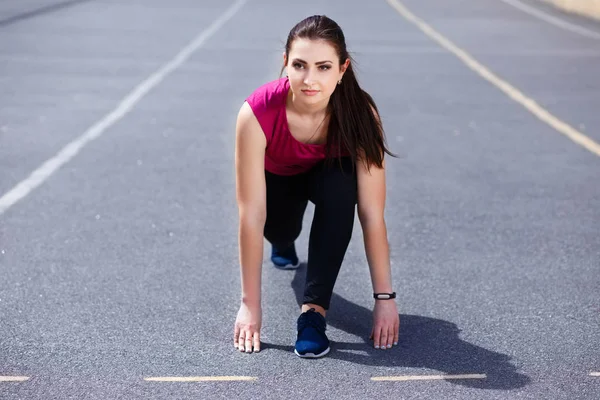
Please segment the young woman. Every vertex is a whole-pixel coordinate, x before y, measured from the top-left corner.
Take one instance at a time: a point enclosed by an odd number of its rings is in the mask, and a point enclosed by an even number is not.
[[[272,245],[271,259],[276,268],[289,269],[297,268],[299,263],[294,244],[301,231],[304,212],[309,200],[315,207],[309,240],[306,283],[303,303],[297,325],[298,330],[295,352],[300,357],[321,357],[329,352],[329,341],[326,335],[326,316],[335,282],[351,237],[356,205],[362,230],[375,300],[371,337],[376,348],[389,349],[398,342],[399,318],[392,288],[387,233],[384,218],[385,191],[384,153],[391,154],[386,147],[382,127],[373,98],[361,89],[355,77],[342,30],[335,22],[324,16],[312,16],[298,23],[289,33],[284,54],[284,66],[288,76],[263,85],[248,97],[239,112],[236,129],[236,178],[239,215],[239,237],[242,291],[241,304],[235,324],[234,346],[243,352],[260,351],[261,307],[261,275],[264,236]]]

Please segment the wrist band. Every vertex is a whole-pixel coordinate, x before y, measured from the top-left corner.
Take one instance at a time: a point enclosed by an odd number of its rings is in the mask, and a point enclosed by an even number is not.
[[[396,292],[391,292],[393,293],[374,293],[373,295],[374,299],[381,300],[386,300],[395,299],[396,297]]]

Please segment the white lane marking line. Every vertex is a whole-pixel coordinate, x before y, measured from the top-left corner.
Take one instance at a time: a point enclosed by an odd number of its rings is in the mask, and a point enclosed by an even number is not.
[[[590,376],[596,377],[600,377],[600,372],[592,372],[591,371]]]
[[[583,27],[563,20],[533,7],[525,4],[517,0],[500,0],[505,3],[518,9],[528,14],[538,18],[563,29],[569,31],[576,33],[589,38],[600,40],[600,33],[587,29]]]
[[[218,381],[254,381],[258,379],[256,377],[240,376],[191,376],[189,377],[152,377],[144,378],[145,381],[166,382],[195,382]]]
[[[448,380],[471,379],[486,379],[488,375],[484,374],[466,374],[462,375],[425,375],[403,376],[394,376],[372,377],[371,380],[376,381],[404,381],[427,380]]]
[[[467,65],[467,66],[525,108],[539,119],[547,124],[570,139],[600,157],[600,145],[590,138],[556,117],[536,103],[533,99],[528,97],[510,84],[500,78],[476,60],[465,51],[460,48],[411,12],[402,4],[397,0],[386,0],[403,17],[414,24],[428,36],[457,57]]]
[[[29,380],[29,377],[21,376],[0,376],[0,382],[21,382]]]
[[[45,162],[30,174],[28,178],[20,182],[0,198],[0,215],[16,203],[28,195],[32,191],[46,181],[51,175],[77,155],[84,146],[101,136],[106,130],[121,119],[134,108],[137,103],[150,91],[181,65],[231,18],[240,10],[247,0],[238,0],[230,7],[206,29],[181,50],[172,60],[165,64],[131,91],[119,104],[116,108],[93,125],[79,137],[69,143],[57,154]]]

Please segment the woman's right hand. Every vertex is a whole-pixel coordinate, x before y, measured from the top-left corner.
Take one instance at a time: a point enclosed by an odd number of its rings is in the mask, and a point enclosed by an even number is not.
[[[248,353],[260,351],[260,333],[261,327],[262,311],[260,306],[250,306],[243,302],[242,302],[236,318],[234,336],[234,346],[241,351]]]

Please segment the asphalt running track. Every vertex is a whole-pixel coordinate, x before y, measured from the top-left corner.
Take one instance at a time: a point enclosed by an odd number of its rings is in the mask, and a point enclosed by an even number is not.
[[[536,1],[451,0],[287,2],[265,1],[78,1],[52,2],[11,0],[0,3],[0,176],[0,397],[4,399],[298,398],[507,399],[596,399],[600,397],[599,305],[600,281],[600,78],[600,23],[565,14]],[[265,257],[263,351],[249,356],[233,349],[231,334],[239,297],[233,164],[234,121],[241,102],[255,87],[278,76],[284,39],[295,22],[311,14],[326,14],[341,23],[358,65],[359,79],[379,105],[390,145],[400,158],[389,161],[387,219],[395,285],[401,312],[401,339],[398,348],[378,352],[368,345],[372,303],[370,284],[358,223],[339,279],[328,320],[333,352],[323,360],[300,360],[291,353],[304,270],[285,272],[274,270]],[[306,256],[307,227],[299,240],[300,254]]]

